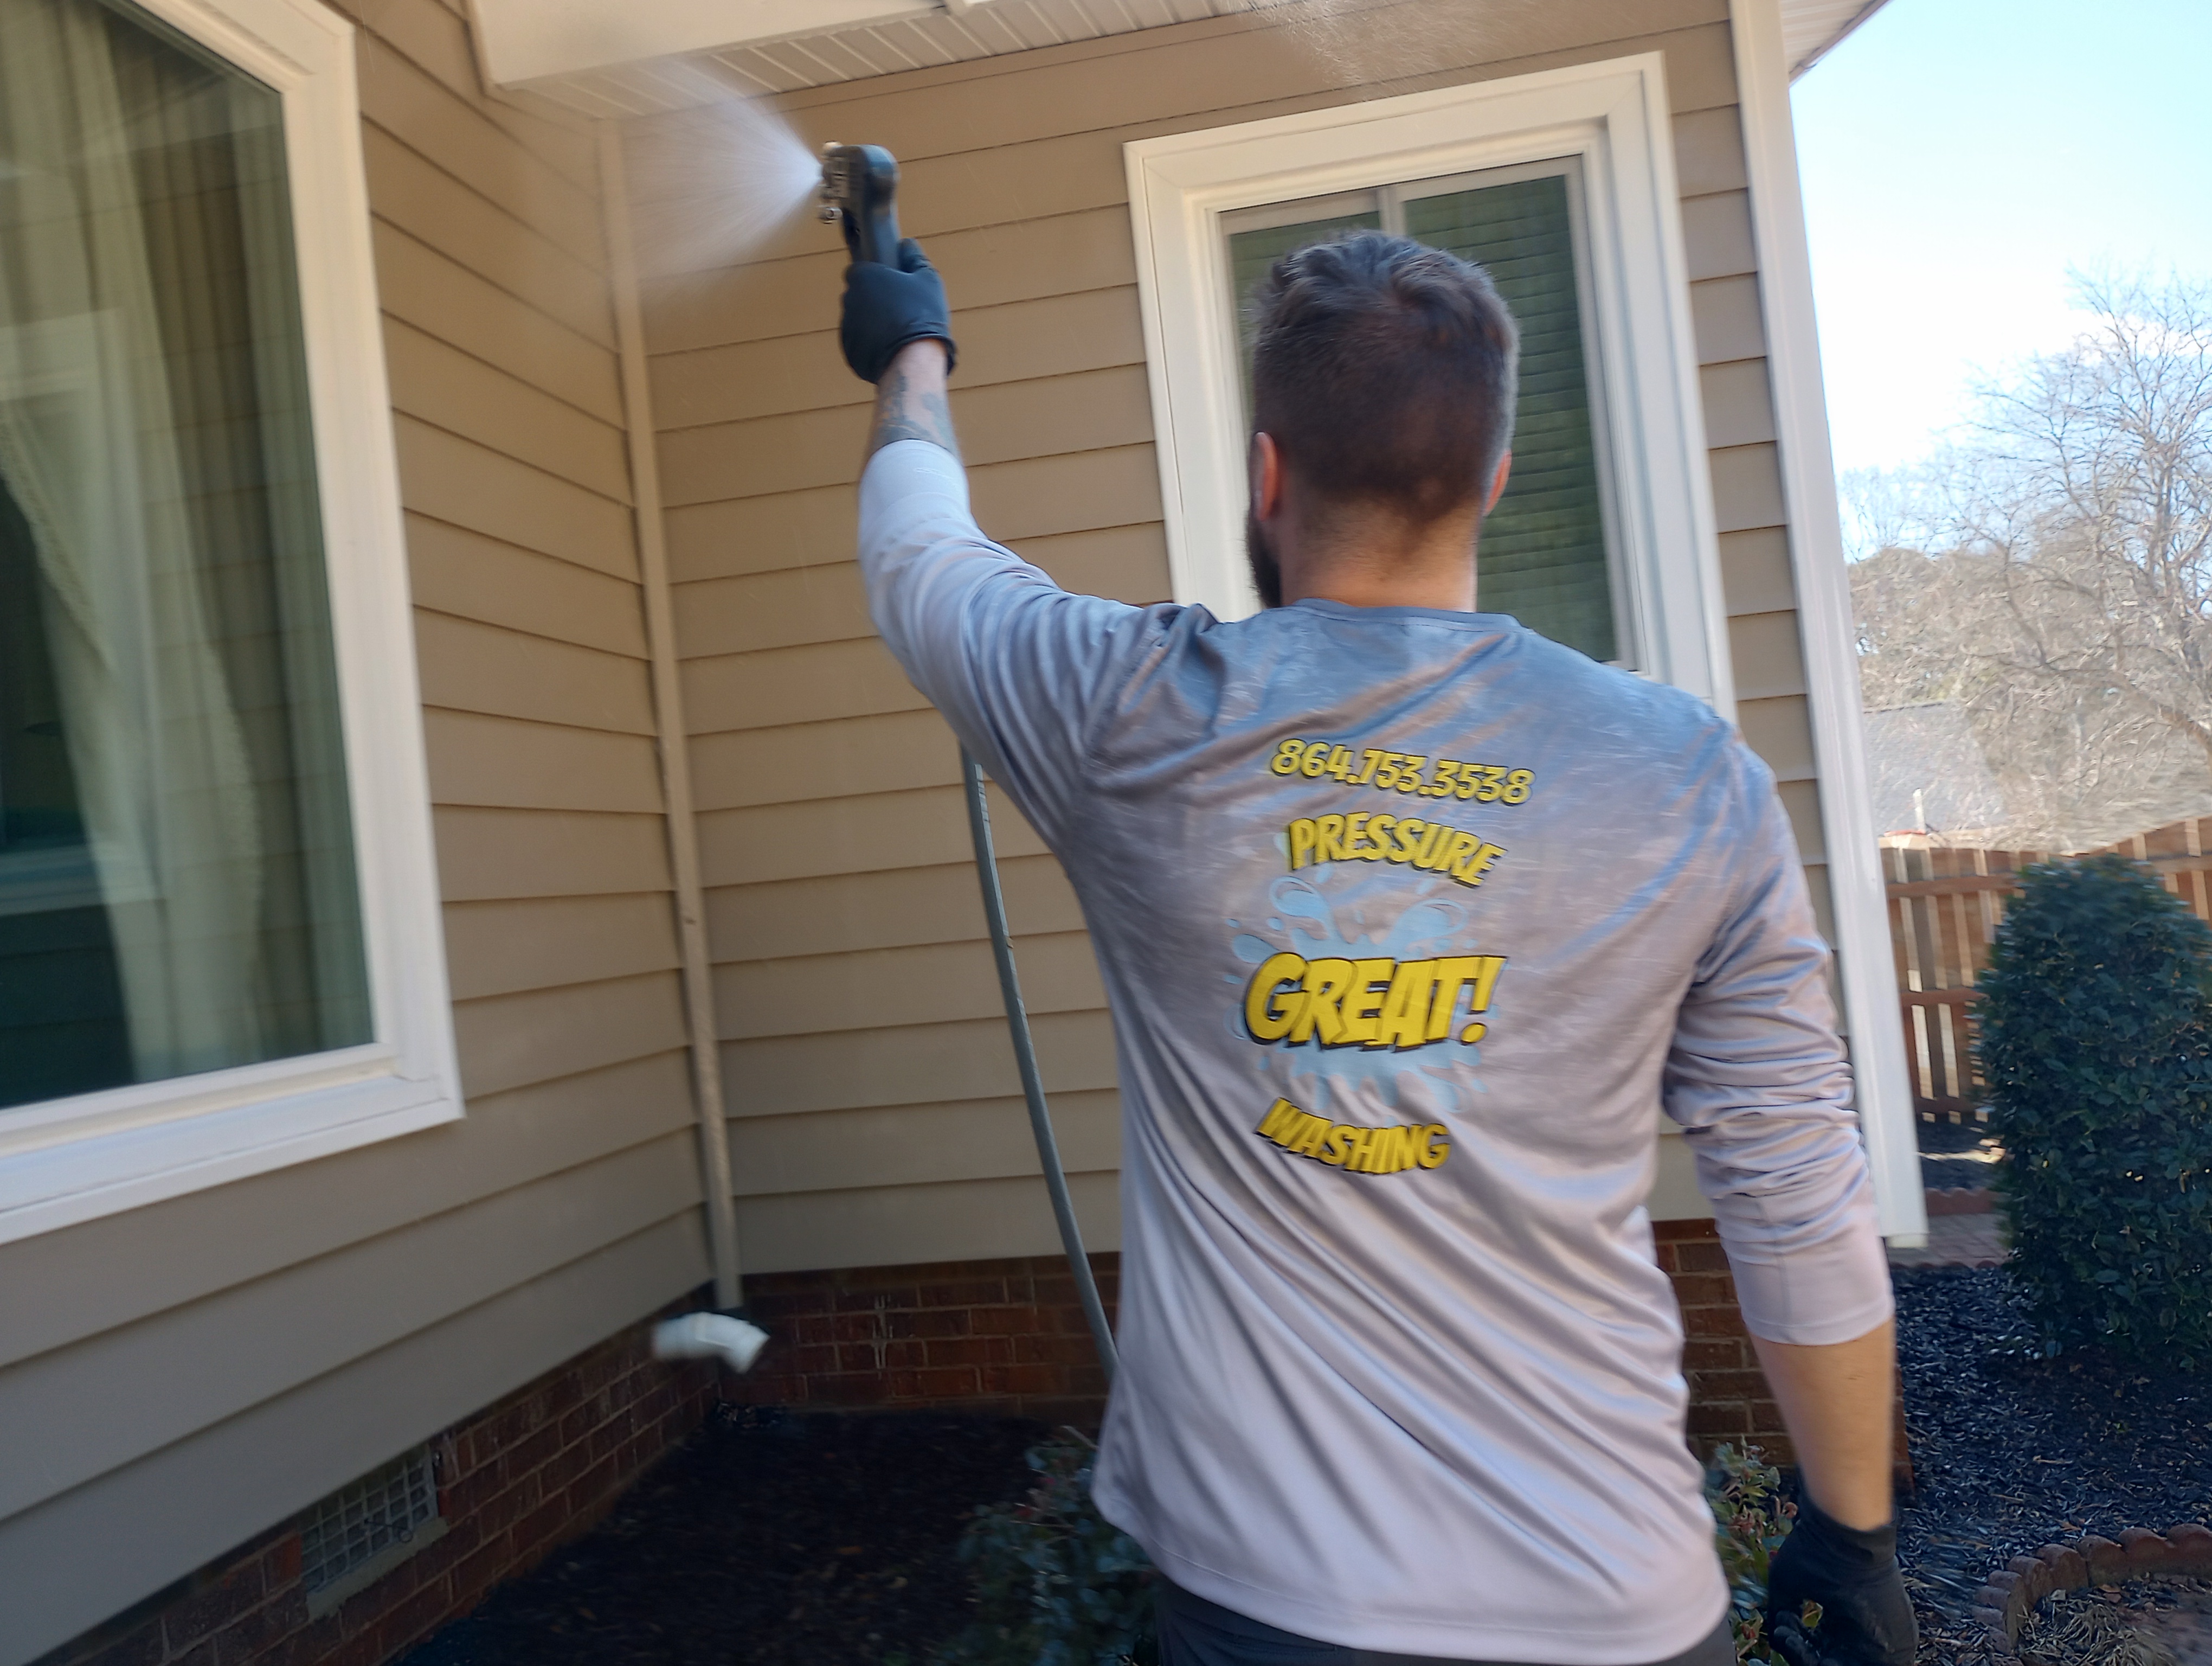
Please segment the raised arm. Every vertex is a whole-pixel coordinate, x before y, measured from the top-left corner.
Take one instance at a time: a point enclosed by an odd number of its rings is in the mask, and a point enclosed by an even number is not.
[[[1064,825],[1068,801],[1086,784],[1084,752],[1094,721],[1139,666],[1158,632],[1134,607],[1062,591],[1048,575],[984,535],[973,519],[945,386],[955,358],[943,285],[917,244],[902,243],[898,267],[855,261],[848,272],[840,337],[849,365],[878,389],[860,487],[859,558],[875,627],[916,687],[940,709],[961,739],[1048,840]]]

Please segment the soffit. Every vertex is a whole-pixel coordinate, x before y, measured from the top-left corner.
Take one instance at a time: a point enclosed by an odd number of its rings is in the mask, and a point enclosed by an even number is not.
[[[1792,81],[1803,74],[1838,42],[1878,10],[1886,0],[1783,0],[1780,7],[1784,57]]]
[[[487,79],[501,87],[527,88],[592,116],[622,118],[770,93],[783,93],[1249,12],[1304,9],[1328,0],[472,0]],[[1785,52],[1793,78],[1879,7],[1883,0],[1779,0]]]
[[[1237,14],[1303,4],[1305,0],[961,0],[951,5],[941,0],[473,0],[488,78],[501,86],[526,87],[594,116],[620,117],[865,79]]]

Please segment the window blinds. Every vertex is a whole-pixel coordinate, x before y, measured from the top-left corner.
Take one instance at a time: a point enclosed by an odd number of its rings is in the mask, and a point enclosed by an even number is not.
[[[1533,629],[1603,661],[1620,658],[1573,238],[1572,201],[1565,175],[1549,175],[1423,196],[1413,186],[1397,192],[1405,234],[1486,266],[1521,330],[1520,380],[1511,475],[1506,492],[1482,528],[1478,551],[1478,606],[1512,615]],[[1250,323],[1243,311],[1254,285],[1279,255],[1348,229],[1383,225],[1381,201],[1376,210],[1229,234],[1230,265],[1237,295],[1245,405],[1249,410]]]
[[[1521,326],[1520,378],[1510,477],[1505,494],[1482,528],[1479,544],[1478,606],[1512,614],[1530,628],[1605,662],[1618,657],[1566,179],[1557,174],[1407,201],[1407,235],[1484,265]]]

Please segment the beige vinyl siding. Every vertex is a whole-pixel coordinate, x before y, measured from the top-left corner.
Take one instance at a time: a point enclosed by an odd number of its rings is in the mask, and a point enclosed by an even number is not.
[[[659,274],[645,283],[644,304],[730,1110],[744,1260],[753,1271],[1048,1251],[1056,1246],[1027,1135],[975,889],[952,739],[873,638],[853,561],[856,480],[870,394],[842,366],[833,331],[843,254],[826,228],[797,218],[742,263]],[[953,398],[981,524],[1071,587],[1146,603],[1169,593],[1122,156],[1124,140],[1344,103],[1355,94],[1290,30],[1245,15],[783,96],[775,101],[808,143],[866,137],[900,156],[904,228],[925,240],[952,294],[962,356]],[[1775,765],[1815,862],[1817,818],[1767,399],[1725,0],[1574,0],[1501,13],[1433,3],[1421,29],[1393,33],[1391,94],[1656,50],[1665,52],[1720,515],[1749,736]],[[1101,1248],[1116,1243],[1113,1041],[1072,891],[1030,829],[994,800],[1018,958],[1087,1234]],[[629,124],[633,194],[651,203],[708,118],[684,112]]]
[[[384,0],[356,11],[379,285],[397,429],[454,1018],[468,1114],[459,1122],[0,1247],[0,1426],[36,1432],[37,1462],[0,1463],[0,1666],[10,1666],[195,1567],[707,1279],[692,1105],[593,137],[582,122],[483,99],[459,0]]]
[[[512,1389],[515,1360],[537,1357],[551,1315],[580,1331],[604,1338],[635,1316],[636,1291],[693,1277],[703,1255],[682,1222],[671,1219],[589,1252],[364,1357],[350,1369],[319,1377],[246,1416],[210,1423],[111,1478],[58,1495],[27,1518],[37,1530],[19,1533],[10,1522],[5,1545],[11,1622],[30,1624],[86,1608],[96,1620],[114,1606],[115,1593],[150,1593],[191,1569],[179,1553],[220,1539],[226,1548],[314,1497],[422,1438],[423,1384],[434,1383],[446,1398],[473,1409]],[[0,1640],[0,1659],[18,1663],[35,1633],[15,1630]],[[285,1468],[270,1455],[316,1454],[313,1468]]]
[[[1741,131],[1733,106],[1675,123],[1677,164],[1693,318],[1741,729],[1773,772],[1792,822],[1822,930],[1833,934],[1811,731],[1756,270]]]

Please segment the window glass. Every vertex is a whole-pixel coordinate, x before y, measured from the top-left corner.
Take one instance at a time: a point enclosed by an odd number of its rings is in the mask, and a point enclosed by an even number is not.
[[[0,0],[0,1106],[232,1067],[366,1042],[372,1033],[337,696],[278,96],[131,6],[94,0]]]
[[[1270,264],[1283,254],[1353,228],[1384,228],[1404,234],[1484,265],[1520,325],[1521,357],[1512,470],[1506,492],[1482,527],[1478,550],[1478,606],[1512,615],[1531,629],[1606,662],[1621,660],[1576,250],[1575,198],[1565,173],[1552,173],[1426,194],[1415,184],[1366,193],[1374,207],[1358,212],[1340,198],[1328,199],[1340,212],[1276,225],[1294,205],[1242,212],[1228,219],[1230,264],[1237,296],[1245,410],[1249,413],[1250,295]]]
[[[1482,527],[1479,546],[1479,606],[1513,615],[1530,628],[1604,662],[1617,658],[1612,593],[1589,389],[1567,178],[1551,175],[1405,201],[1406,234],[1483,265],[1519,324],[1521,352],[1512,466],[1506,491]]]

